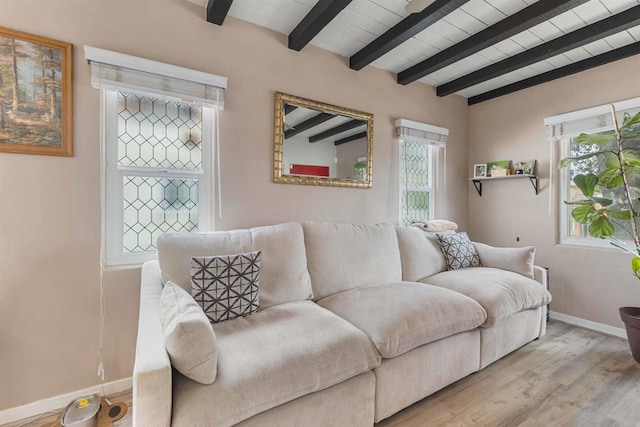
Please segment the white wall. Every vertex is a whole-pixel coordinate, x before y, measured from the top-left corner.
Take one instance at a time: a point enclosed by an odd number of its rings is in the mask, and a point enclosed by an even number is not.
[[[367,153],[367,142],[366,138],[361,138],[363,139],[356,140],[337,146],[337,156],[338,160],[337,167],[337,173],[340,178],[355,177],[356,172],[355,171],[354,166],[357,162],[359,157],[366,157]]]
[[[283,173],[288,175],[290,164],[314,165],[319,166],[329,166],[329,176],[333,177],[337,177],[337,166],[335,160],[337,156],[336,147],[332,141],[327,140],[309,144],[308,137],[296,136],[284,140],[283,151]]]
[[[630,256],[614,249],[582,247],[559,244],[558,206],[561,202],[558,193],[557,169],[555,185],[551,186],[549,180],[550,167],[555,169],[558,158],[551,164],[550,149],[543,121],[545,117],[640,96],[640,86],[637,82],[640,65],[640,55],[473,106],[469,118],[470,151],[467,173],[471,176],[473,164],[502,159],[522,160],[538,159],[538,172],[541,176],[541,193],[536,196],[528,180],[513,180],[485,183],[480,198],[469,182],[469,229],[472,238],[491,244],[505,246],[536,245],[536,264],[550,267],[550,283],[553,299],[551,310],[596,322],[622,328],[617,307],[640,304],[640,282],[630,273]],[[550,192],[552,204],[549,215]]]

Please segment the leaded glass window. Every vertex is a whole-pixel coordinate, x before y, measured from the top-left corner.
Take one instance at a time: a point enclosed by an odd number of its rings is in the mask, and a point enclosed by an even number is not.
[[[400,142],[400,163],[399,167],[400,175],[400,223],[403,225],[409,225],[412,220],[426,220],[431,218],[432,192],[432,182],[433,178],[432,167],[432,152],[433,148],[428,143],[412,139],[407,139]]]
[[[110,91],[105,93],[105,150],[107,161],[106,227],[106,259],[108,264],[136,263],[146,259],[155,252],[157,237],[168,232],[191,232],[209,228],[210,161],[211,117],[213,111],[196,105],[131,93]]]

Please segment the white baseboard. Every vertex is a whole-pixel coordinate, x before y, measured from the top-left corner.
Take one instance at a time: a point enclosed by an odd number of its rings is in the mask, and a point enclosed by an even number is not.
[[[88,395],[95,393],[102,395],[103,391],[102,385],[97,385],[85,389],[41,400],[24,405],[0,411],[0,425],[32,417],[48,412],[59,410],[65,407],[73,400],[81,396]],[[104,390],[107,395],[115,394],[132,389],[132,377],[103,384]]]
[[[549,314],[551,319],[557,320],[562,322],[581,327],[625,339],[627,339],[627,337],[625,329],[591,321],[584,319],[556,312],[550,311]]]

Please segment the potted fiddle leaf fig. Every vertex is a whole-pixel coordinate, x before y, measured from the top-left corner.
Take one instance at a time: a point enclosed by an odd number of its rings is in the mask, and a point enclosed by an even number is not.
[[[579,199],[565,202],[572,207],[571,214],[574,220],[588,227],[589,234],[594,237],[608,239],[612,245],[632,255],[631,260],[631,268],[636,278],[640,280],[640,234],[639,230],[640,210],[640,112],[634,115],[625,114],[621,125],[616,115],[615,107],[611,105],[615,129],[608,132],[593,134],[581,134],[573,140],[577,144],[579,155],[562,159],[559,166],[563,169],[573,163],[580,172],[573,177],[573,181],[584,197]],[[625,325],[629,342],[634,359],[640,363],[640,307],[623,307],[619,309],[621,318]]]

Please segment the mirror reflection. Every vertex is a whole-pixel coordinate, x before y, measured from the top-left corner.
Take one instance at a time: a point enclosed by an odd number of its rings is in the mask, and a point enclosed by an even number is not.
[[[275,182],[356,187],[366,188],[371,186],[371,147],[373,116],[370,114],[283,94],[276,93],[276,121]]]

